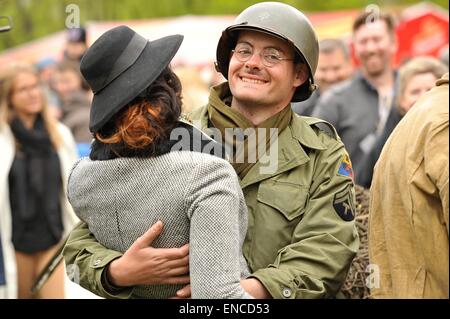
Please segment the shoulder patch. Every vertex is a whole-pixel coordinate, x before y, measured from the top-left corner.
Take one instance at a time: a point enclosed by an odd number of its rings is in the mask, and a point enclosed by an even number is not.
[[[340,175],[349,177],[353,179],[353,171],[351,162],[349,157],[348,154],[346,154],[344,155],[338,170],[337,174]]]
[[[346,188],[339,192],[334,195],[333,204],[335,211],[342,220],[346,221],[350,221],[354,220],[356,210],[353,195],[351,188],[353,186],[349,185]]]
[[[306,123],[312,127],[315,127],[324,132],[331,137],[335,139],[337,139],[337,133],[335,129],[332,124],[320,119],[312,117],[308,117],[302,116]]]

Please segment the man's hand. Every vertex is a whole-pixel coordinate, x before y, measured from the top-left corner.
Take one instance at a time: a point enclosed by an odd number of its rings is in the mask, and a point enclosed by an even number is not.
[[[122,287],[147,284],[185,284],[189,283],[189,245],[187,244],[179,248],[154,248],[150,246],[154,240],[158,237],[162,230],[163,226],[162,222],[158,221],[145,233],[133,243],[123,256],[111,262],[108,268],[107,276],[109,281],[116,286]]]

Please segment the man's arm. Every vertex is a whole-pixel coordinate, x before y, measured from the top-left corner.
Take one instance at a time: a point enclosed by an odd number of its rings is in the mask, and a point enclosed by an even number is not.
[[[101,279],[103,271],[111,261],[123,255],[119,252],[110,250],[98,243],[92,233],[90,232],[86,223],[82,223],[73,229],[64,248],[63,253],[69,278],[84,288],[104,298],[128,298],[131,294],[133,288],[123,289],[117,294],[110,294],[103,286]]]
[[[345,171],[347,159],[345,150],[341,142],[323,139],[324,144],[329,148],[316,157],[316,169],[311,187],[309,200],[302,218],[293,232],[291,244],[279,250],[276,260],[266,268],[258,270],[250,276],[258,279],[273,298],[326,298],[335,296],[345,280],[349,268],[359,246],[359,241],[354,221],[354,195],[353,182],[350,174],[351,170]],[[264,291],[259,289],[260,294],[253,292],[255,297],[264,295]]]
[[[443,218],[447,228],[447,235],[449,232],[449,171],[448,160],[449,148],[448,137],[449,135],[448,112],[447,117],[441,115],[440,119],[434,123],[428,134],[424,148],[424,159],[425,171],[438,190],[442,205]],[[446,98],[448,100],[448,93]]]
[[[279,250],[276,260],[266,268],[258,270],[247,279],[241,280],[241,284],[246,291],[257,299],[270,298],[326,298],[335,296],[344,282],[351,263],[359,247],[358,233],[354,221],[355,206],[354,185],[351,176],[351,166],[345,166],[348,158],[342,143],[334,140],[329,149],[323,152],[316,160],[319,164],[310,189],[310,199],[302,219],[293,232],[291,244]],[[190,286],[180,289],[177,293],[177,298],[188,298],[190,294]]]
[[[143,284],[180,284],[189,282],[188,269],[189,262],[188,257],[189,250],[188,245],[178,248],[165,249],[161,248],[154,248],[150,246],[153,241],[162,231],[162,222],[157,222],[145,234],[138,238],[135,242],[124,254],[107,248],[100,244],[89,230],[86,223],[82,223],[72,231],[66,244],[63,253],[67,267],[70,271],[69,276],[72,280],[84,288],[104,298],[129,298],[134,285]]]

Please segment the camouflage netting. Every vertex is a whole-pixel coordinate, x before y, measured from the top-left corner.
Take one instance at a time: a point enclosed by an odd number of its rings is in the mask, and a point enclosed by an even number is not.
[[[356,210],[355,219],[360,239],[360,247],[353,261],[346,279],[341,291],[345,296],[346,298],[355,299],[366,299],[370,297],[370,290],[367,288],[365,283],[368,273],[365,272],[366,268],[369,263],[368,242],[368,226],[369,204],[369,190],[357,185],[355,189],[356,195]]]

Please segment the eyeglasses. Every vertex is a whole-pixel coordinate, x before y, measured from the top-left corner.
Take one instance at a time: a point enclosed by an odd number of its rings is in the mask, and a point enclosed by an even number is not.
[[[267,67],[272,67],[285,60],[295,60],[290,58],[282,58],[280,51],[274,48],[267,48],[259,52],[259,55],[261,59],[263,64]],[[238,46],[233,50],[231,50],[236,58],[241,62],[247,62],[254,54],[253,48],[247,45],[243,46]]]
[[[13,93],[18,95],[22,95],[31,91],[40,90],[42,89],[42,85],[40,83],[36,83],[28,86],[19,87],[19,88],[14,90]]]

